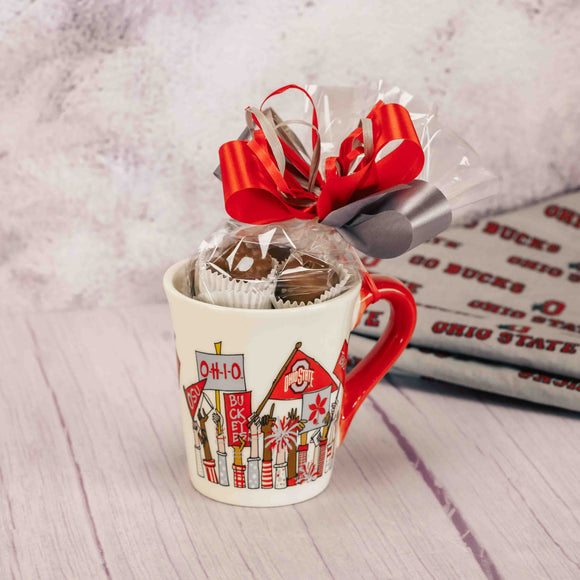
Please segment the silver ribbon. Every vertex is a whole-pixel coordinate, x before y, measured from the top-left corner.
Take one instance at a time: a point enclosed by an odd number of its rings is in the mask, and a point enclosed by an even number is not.
[[[378,258],[394,258],[431,239],[443,231],[451,224],[452,216],[451,206],[443,193],[433,185],[421,180],[415,180],[407,184],[396,186],[351,203],[330,213],[322,222],[337,229],[342,236],[357,249],[370,256]]]

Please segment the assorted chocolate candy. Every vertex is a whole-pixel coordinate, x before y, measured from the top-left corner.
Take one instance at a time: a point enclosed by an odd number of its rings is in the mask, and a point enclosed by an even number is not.
[[[223,249],[223,252],[214,257],[207,263],[209,268],[213,271],[240,280],[257,280],[265,278],[271,273],[276,264],[276,262],[271,253],[265,251],[257,244],[248,241],[244,239],[240,239],[229,244]]]
[[[279,300],[301,303],[313,302],[340,282],[337,270],[322,260],[306,253],[294,252],[284,264],[278,276],[275,291],[275,297]]]
[[[235,222],[229,222],[223,230],[214,234],[210,241],[203,243],[190,268],[191,294],[195,299],[223,306],[250,308],[287,308],[307,305],[327,300],[339,294],[358,281],[358,261],[350,248],[331,228],[296,220],[267,226],[240,226]]]

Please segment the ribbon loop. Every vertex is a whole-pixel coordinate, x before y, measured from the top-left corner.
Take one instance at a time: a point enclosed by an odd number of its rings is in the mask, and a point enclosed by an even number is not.
[[[339,227],[337,215],[352,215],[348,208],[376,193],[409,183],[420,173],[424,163],[423,151],[408,111],[400,105],[378,101],[370,112],[341,144],[338,156],[327,158],[324,163],[324,180],[319,170],[321,155],[321,141],[316,110],[311,96],[298,85],[287,85],[270,94],[263,102],[260,108],[250,107],[246,108],[246,117],[251,139],[226,142],[220,149],[220,164],[226,209],[233,218],[246,223],[262,224],[294,218],[303,219],[316,219]],[[312,156],[308,155],[305,146],[288,126],[295,121],[283,121],[271,110],[262,110],[267,100],[290,89],[297,89],[306,95],[312,105],[312,123],[298,121],[312,128]],[[386,146],[393,149],[385,154]],[[335,213],[342,208],[347,212]],[[331,219],[324,221],[331,214]]]
[[[250,106],[246,110],[246,121],[252,133],[252,137],[254,137],[253,124],[254,118],[262,131],[275,159],[279,172],[283,177],[285,170],[285,158],[283,148],[275,128],[263,112],[259,109]]]

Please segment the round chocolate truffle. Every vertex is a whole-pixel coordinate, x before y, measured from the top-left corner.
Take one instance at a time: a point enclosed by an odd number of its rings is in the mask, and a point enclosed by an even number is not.
[[[271,255],[264,253],[259,245],[242,240],[238,240],[230,243],[223,248],[216,252],[215,256],[208,260],[207,264],[209,268],[218,273],[228,275],[235,279],[246,280],[259,280],[267,277],[273,269],[275,262]]]
[[[284,301],[303,303],[312,302],[339,282],[339,276],[336,270],[326,262],[314,256],[304,253],[294,252],[285,264],[279,276],[275,290],[275,297]]]

